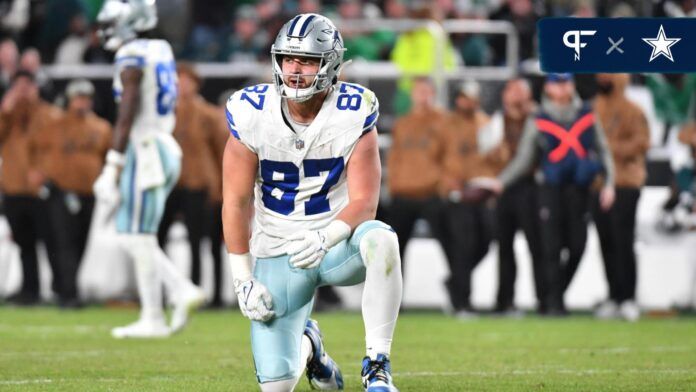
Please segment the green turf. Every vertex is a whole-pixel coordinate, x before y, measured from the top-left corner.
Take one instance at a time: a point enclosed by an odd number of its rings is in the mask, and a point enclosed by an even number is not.
[[[597,322],[587,317],[577,316],[562,320],[544,320],[534,317],[517,321],[489,318],[464,323],[435,313],[406,313],[399,320],[392,355],[395,380],[401,391],[548,391],[567,390],[590,391],[696,391],[696,319],[644,320],[634,324],[618,322]],[[137,311],[93,308],[77,312],[62,312],[51,308],[21,309],[0,307],[0,390],[113,390],[142,391],[163,390],[240,391],[257,391],[249,344],[248,322],[235,310],[199,313],[187,330],[172,339],[153,341],[117,341],[109,337],[110,328],[133,320]],[[324,332],[327,348],[343,369],[347,390],[360,391],[359,365],[363,352],[362,321],[358,313],[316,314]],[[297,390],[310,390],[303,377]]]

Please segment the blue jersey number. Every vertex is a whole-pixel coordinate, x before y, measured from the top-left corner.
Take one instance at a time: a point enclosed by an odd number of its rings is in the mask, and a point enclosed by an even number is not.
[[[268,89],[270,85],[257,85],[251,87],[245,88],[241,96],[241,100],[245,100],[249,102],[256,110],[262,110],[264,106],[265,100],[265,93]],[[256,100],[253,95],[248,95],[247,92],[256,94]]]
[[[295,199],[298,193],[299,179],[299,167],[290,162],[283,162],[268,160],[261,160],[260,165],[262,181],[262,200],[265,207],[273,211],[287,216],[295,210]],[[344,169],[344,158],[329,158],[327,159],[308,159],[303,161],[304,172],[306,177],[315,177],[320,176],[322,172],[328,172],[326,181],[318,192],[310,196],[309,200],[305,202],[305,215],[313,215],[330,211],[328,196],[329,189],[337,184]]]
[[[364,92],[364,88],[360,87],[360,86],[348,83],[342,83],[339,90],[341,94],[339,96],[337,102],[337,109],[342,110],[348,110],[357,111],[360,107],[362,99],[362,93]],[[358,92],[359,93],[354,94],[350,94],[349,88]]]
[[[157,63],[155,69],[158,88],[157,101],[157,110],[159,115],[167,115],[173,111],[176,101],[177,96],[176,75],[176,71],[174,62]]]

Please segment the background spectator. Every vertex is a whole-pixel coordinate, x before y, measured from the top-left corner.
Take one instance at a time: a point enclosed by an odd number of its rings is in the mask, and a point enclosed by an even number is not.
[[[111,142],[111,127],[109,123],[95,115],[92,111],[93,84],[86,80],[74,80],[68,86],[65,93],[69,100],[67,111],[59,119],[40,131],[31,135],[29,141],[30,157],[42,179],[42,187],[48,190],[45,213],[48,217],[52,237],[55,242],[59,276],[58,304],[64,308],[75,308],[81,305],[77,290],[77,276],[79,265],[85,250],[94,204],[92,186],[101,170],[105,156]]]
[[[45,12],[43,21],[41,22],[37,45],[42,57],[49,63],[53,61],[56,51],[59,45],[70,32],[70,26],[74,16],[80,14],[85,16],[86,12],[84,4],[81,0],[45,0]]]
[[[391,59],[404,75],[398,82],[394,105],[395,113],[400,114],[407,112],[410,107],[410,94],[413,76],[423,76],[432,73],[436,65],[436,40],[444,40],[443,45],[444,57],[441,61],[445,70],[452,70],[457,62],[457,58],[450,42],[444,35],[435,38],[427,28],[418,28],[418,29],[404,33],[399,36],[391,53]],[[431,7],[424,7],[411,12],[410,17],[414,19],[430,19],[436,21],[437,12]]]
[[[233,29],[231,33],[227,35],[227,41],[220,57],[226,61],[243,62],[252,62],[268,56],[265,50],[268,39],[267,32],[259,29],[259,19],[256,11],[252,5],[244,5],[237,10]]]
[[[492,171],[479,152],[478,142],[479,132],[489,121],[488,115],[479,108],[480,86],[477,82],[471,80],[462,84],[455,99],[455,108],[443,124],[441,135],[442,143],[445,148],[443,152],[443,166],[439,184],[441,196],[447,201],[445,215],[448,238],[446,242],[450,248],[450,276],[446,284],[455,316],[464,320],[474,316],[473,309],[470,301],[472,272],[486,254],[491,240],[490,213],[484,200],[468,200],[462,198],[462,192],[469,181],[477,177],[493,175]]]
[[[537,302],[542,303],[545,293],[539,226],[536,210],[529,207],[537,205],[537,189],[532,170],[528,170],[524,175],[505,189],[496,202],[496,213],[498,249],[498,291],[494,311],[507,316],[520,316],[515,306],[515,285],[517,273],[517,263],[514,247],[515,235],[520,229],[524,234],[531,255]],[[530,85],[526,79],[514,79],[506,83],[502,96],[503,109],[496,112],[484,130],[480,132],[479,145],[480,153],[485,154],[486,160],[496,169],[497,175],[505,167],[516,153],[524,129],[528,122],[533,121],[535,106]]]
[[[521,62],[525,60],[534,58],[536,55],[536,26],[537,22],[542,15],[542,11],[536,8],[532,0],[507,0],[505,4],[497,11],[490,15],[490,20],[503,20],[512,23],[517,32],[519,41],[518,58]],[[503,35],[496,35],[491,37],[491,44],[494,56],[493,61],[494,64],[501,64],[505,62],[505,39]]]
[[[75,14],[72,18],[69,25],[69,35],[62,41],[57,49],[54,64],[79,64],[84,62],[84,58],[85,52],[89,46],[89,28],[87,20],[84,14]]]
[[[442,170],[442,156],[444,149],[440,133],[447,116],[446,112],[436,107],[434,86],[431,80],[422,77],[415,79],[411,93],[413,103],[409,113],[397,119],[392,129],[392,143],[387,162],[387,180],[391,201],[387,221],[394,229],[400,239],[399,244],[402,262],[417,219],[424,218],[429,224],[431,233],[440,243],[445,252],[449,255],[448,239],[444,232],[444,214],[443,205],[438,194],[438,186]],[[420,172],[418,176],[413,175]]]
[[[53,100],[53,86],[50,78],[42,67],[42,61],[41,56],[38,50],[34,48],[27,48],[22,52],[19,63],[20,68],[25,70],[33,74],[40,91],[41,97],[47,100]]]
[[[397,35],[393,32],[385,29],[366,33],[359,33],[351,30],[350,20],[364,18],[364,3],[360,0],[341,0],[338,9],[339,18],[342,24],[342,35],[346,49],[345,59],[362,59],[370,61],[387,59],[389,51],[393,46]]]
[[[599,172],[604,170],[606,180],[600,195],[601,209],[608,210],[614,202],[614,174],[612,158],[601,125],[596,122],[592,109],[577,96],[571,74],[549,74],[544,85],[544,97],[534,125],[525,128],[516,156],[499,176],[506,187],[526,173],[539,158],[541,184],[538,193],[540,225],[545,275],[546,298],[540,305],[541,314],[560,316],[567,314],[563,298],[583,255],[587,237],[587,218],[590,186]],[[571,126],[584,130],[577,133],[577,141],[580,146],[575,148],[563,147],[562,143],[567,143]]]
[[[650,136],[646,118],[641,109],[625,97],[625,88],[629,80],[629,75],[625,74],[597,74],[599,93],[594,104],[594,109],[605,133],[612,153],[615,170],[616,199],[611,209],[602,208],[600,196],[594,195],[593,214],[599,236],[602,253],[609,290],[609,299],[597,309],[596,315],[601,318],[612,318],[620,316],[629,321],[636,321],[639,317],[640,311],[635,301],[636,289],[636,255],[634,249],[637,206],[642,186],[646,179],[645,157],[650,144]]]
[[[61,280],[57,249],[51,226],[50,218],[45,212],[46,189],[41,188],[44,178],[32,161],[29,146],[30,139],[35,135],[52,128],[61,115],[61,110],[41,100],[33,74],[24,70],[19,70],[14,75],[11,89],[3,97],[1,106],[0,123],[0,154],[4,160],[0,169],[1,173],[5,212],[14,240],[20,248],[23,281],[20,291],[8,299],[17,305],[31,305],[39,302],[39,293],[37,244],[41,238],[47,248],[49,261],[53,272],[53,290],[60,294]],[[43,199],[39,198],[40,190]]]
[[[13,77],[17,69],[19,60],[19,53],[15,42],[11,39],[4,39],[0,44],[0,94],[4,95],[5,91],[9,88]]]

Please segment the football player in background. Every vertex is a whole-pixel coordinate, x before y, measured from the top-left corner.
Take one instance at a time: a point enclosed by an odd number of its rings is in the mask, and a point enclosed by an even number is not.
[[[113,329],[111,334],[116,338],[138,338],[165,337],[182,329],[187,322],[189,311],[202,303],[204,299],[203,293],[177,270],[159,246],[156,235],[167,197],[179,177],[181,165],[181,150],[172,135],[175,119],[174,110],[177,94],[177,79],[174,59],[170,45],[165,40],[140,38],[137,34],[154,28],[157,22],[154,1],[134,0],[123,2],[119,0],[106,0],[98,16],[98,22],[103,26],[101,32],[105,40],[105,48],[116,52],[115,60],[116,70],[113,86],[115,98],[119,105],[112,146],[107,154],[105,166],[94,184],[95,197],[101,202],[114,207],[119,243],[134,260],[141,307],[140,319],[129,325]],[[162,285],[174,304],[171,323],[167,326],[162,306]]]
[[[345,51],[341,35],[329,19],[317,14],[300,14],[283,26],[271,49],[275,85],[261,84],[238,91],[227,102],[227,120],[232,136],[228,140],[223,161],[223,224],[229,260],[242,313],[251,320],[252,348],[257,376],[262,391],[292,391],[305,368],[312,387],[323,389],[343,389],[340,369],[326,353],[316,321],[309,319],[316,287],[324,285],[352,285],[365,282],[362,303],[367,352],[362,365],[363,386],[369,391],[395,391],[391,377],[389,353],[401,301],[402,280],[397,236],[389,226],[374,219],[377,207],[381,175],[375,124],[378,116],[378,102],[373,92],[360,85],[338,82]],[[253,225],[248,221],[253,199],[255,212]],[[256,263],[252,274],[252,255]]]

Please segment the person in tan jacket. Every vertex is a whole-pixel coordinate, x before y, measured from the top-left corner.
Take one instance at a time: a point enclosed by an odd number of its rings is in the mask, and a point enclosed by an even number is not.
[[[388,222],[397,233],[402,260],[416,220],[422,217],[428,222],[433,236],[438,239],[446,254],[450,253],[443,230],[442,204],[438,196],[438,185],[442,169],[442,155],[444,148],[439,133],[448,114],[435,106],[435,91],[432,81],[424,77],[414,79],[411,94],[412,106],[409,112],[395,121],[392,131],[392,144],[388,153],[387,168],[387,184],[392,199],[388,211]]]
[[[635,302],[636,282],[636,257],[634,249],[636,216],[636,211],[641,189],[646,179],[646,154],[650,144],[650,137],[646,117],[638,106],[627,99],[624,92],[629,80],[629,74],[597,74],[597,80],[599,92],[594,103],[594,110],[604,130],[613,158],[615,173],[616,198],[612,207],[607,210],[600,209],[598,197],[594,201],[593,214],[599,237],[609,289],[609,298],[598,307],[596,315],[601,318],[611,318],[620,316],[629,321],[636,321],[641,313]]]
[[[39,90],[33,74],[24,70],[20,70],[13,76],[11,88],[3,97],[0,109],[0,155],[2,159],[1,173],[5,212],[15,242],[19,247],[22,264],[23,280],[20,291],[8,299],[19,305],[30,305],[39,302],[38,262],[36,248],[37,242],[41,239],[47,247],[49,262],[53,271],[53,290],[59,293],[60,283],[60,272],[55,242],[50,227],[49,216],[44,213],[46,200],[38,198],[43,179],[39,172],[32,169],[30,161],[29,142],[32,136],[51,126],[61,115],[60,109],[41,100],[39,96]],[[47,194],[43,189],[42,196]]]
[[[443,154],[442,173],[439,184],[440,195],[446,200],[446,231],[449,235],[450,257],[450,276],[447,285],[454,314],[460,318],[467,318],[472,316],[473,309],[470,303],[471,285],[471,277],[473,270],[487,253],[491,237],[491,212],[484,199],[473,201],[462,199],[462,190],[468,182],[477,177],[492,176],[495,172],[479,151],[478,140],[480,131],[489,121],[488,115],[480,109],[479,101],[480,85],[473,80],[463,83],[455,98],[455,108],[446,120],[440,134],[441,142],[444,147]]]
[[[515,236],[518,231],[523,231],[531,257],[538,305],[544,301],[545,293],[538,216],[533,206],[537,205],[537,187],[534,178],[532,170],[509,186],[496,200],[496,229],[498,244],[498,293],[494,311],[504,316],[517,317],[522,314],[515,308],[515,282],[517,274],[517,262],[514,247]],[[500,173],[516,153],[526,123],[532,120],[536,107],[529,82],[525,79],[517,78],[508,81],[502,92],[502,109],[494,113],[488,125],[479,134],[479,150],[497,173]]]
[[[176,124],[173,134],[183,151],[181,174],[177,184],[168,197],[163,217],[159,227],[158,239],[163,249],[166,244],[169,230],[175,219],[181,214],[187,230],[191,253],[191,281],[199,286],[201,273],[201,241],[205,233],[208,214],[208,189],[213,179],[212,163],[211,159],[214,155],[215,147],[219,140],[215,135],[220,129],[220,113],[217,107],[207,102],[199,93],[201,80],[193,65],[181,63],[177,67],[179,90],[176,112]]]
[[[42,187],[47,190],[46,212],[50,217],[52,233],[58,247],[60,275],[60,286],[58,302],[61,307],[75,308],[80,306],[77,289],[77,273],[85,248],[95,201],[92,190],[92,185],[101,171],[112,137],[111,125],[92,111],[93,105],[94,86],[86,79],[70,81],[65,94],[68,100],[66,113],[50,126],[32,135],[29,141],[30,160],[36,177],[41,178]]]

